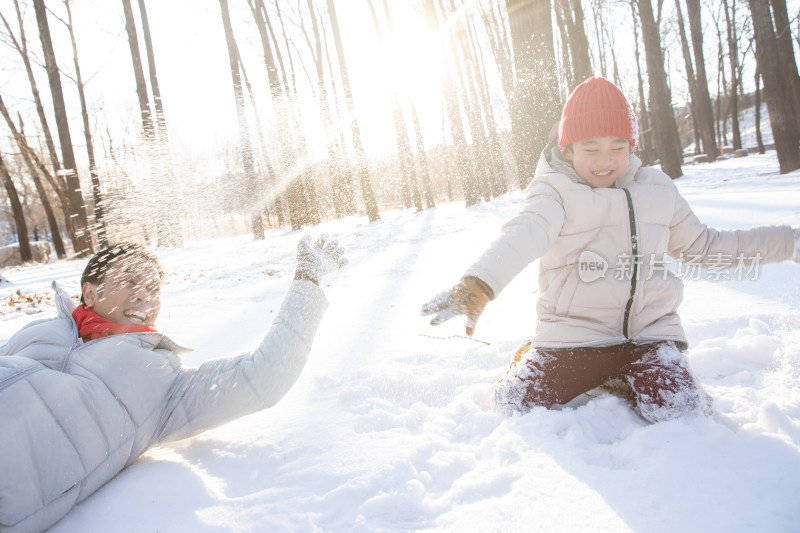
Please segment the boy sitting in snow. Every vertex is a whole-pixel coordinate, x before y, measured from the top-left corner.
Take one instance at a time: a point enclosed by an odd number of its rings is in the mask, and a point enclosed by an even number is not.
[[[155,444],[191,436],[277,403],[300,376],[327,302],[318,282],[323,275],[344,265],[343,248],[323,235],[312,247],[310,237],[300,240],[295,279],[269,332],[254,353],[207,362],[196,368],[183,368],[178,354],[187,351],[153,327],[160,309],[162,274],[157,258],[146,248],[126,242],[102,251],[89,260],[81,278],[83,305],[78,306],[54,283],[58,318],[33,322],[15,334],[0,350],[0,528],[4,532],[45,530]]]
[[[604,78],[592,77],[575,88],[564,106],[556,146],[553,142],[543,152],[520,213],[505,223],[500,237],[468,268],[460,282],[422,307],[423,315],[436,314],[431,323],[437,325],[459,314],[467,315],[466,330],[470,336],[484,307],[528,264],[540,258],[538,317],[534,339],[519,350],[508,372],[493,388],[493,401],[501,410],[525,412],[533,406],[561,405],[596,387],[612,382],[629,385],[638,413],[651,423],[691,413],[710,413],[712,402],[693,374],[683,353],[688,345],[676,310],[682,299],[682,281],[664,266],[668,257],[692,261],[692,265],[755,264],[793,259],[800,263],[800,228],[785,226],[721,232],[701,224],[668,176],[653,168],[645,168],[632,153],[638,134],[637,119],[621,90]]]

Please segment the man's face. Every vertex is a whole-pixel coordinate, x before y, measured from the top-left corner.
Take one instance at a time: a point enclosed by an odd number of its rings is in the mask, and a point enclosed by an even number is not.
[[[116,323],[135,325],[153,325],[160,311],[161,280],[155,267],[149,261],[136,258],[127,258],[115,262],[108,268],[102,282],[98,285],[87,282],[83,288],[84,303],[100,316]]]
[[[627,170],[631,148],[628,140],[617,137],[602,136],[604,137],[594,137],[576,142],[562,152],[564,157],[571,161],[578,175],[588,182],[592,187],[601,188],[610,187]]]

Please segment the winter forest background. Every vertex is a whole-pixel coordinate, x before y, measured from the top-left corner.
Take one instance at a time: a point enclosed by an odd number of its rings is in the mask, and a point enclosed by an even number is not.
[[[639,156],[677,179],[686,165],[775,148],[781,174],[800,168],[800,85],[796,57],[800,50],[800,4],[794,0],[263,0],[221,0],[215,1],[1,0],[0,19],[0,176],[3,180],[1,233],[7,244],[18,243],[21,261],[34,260],[36,240],[49,242],[56,257],[84,256],[113,241],[135,240],[161,246],[182,246],[184,240],[247,232],[262,240],[268,228],[286,226],[297,229],[325,220],[357,214],[378,221],[382,210],[404,208],[427,209],[439,202],[464,200],[468,206],[525,186],[570,90],[590,75],[603,75],[622,87],[640,118]],[[744,132],[740,119],[745,111],[755,112],[755,132]],[[754,146],[742,146],[743,135],[756,139]]]

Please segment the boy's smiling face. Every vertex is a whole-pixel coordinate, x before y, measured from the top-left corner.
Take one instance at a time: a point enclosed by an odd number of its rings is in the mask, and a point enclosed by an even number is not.
[[[619,177],[627,170],[631,148],[630,143],[626,138],[604,136],[585,139],[575,142],[561,151],[566,159],[571,161],[578,175],[589,183],[592,187],[605,188],[612,186]]]

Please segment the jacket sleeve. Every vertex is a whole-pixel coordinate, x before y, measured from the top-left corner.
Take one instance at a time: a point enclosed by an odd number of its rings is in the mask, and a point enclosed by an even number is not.
[[[565,219],[565,213],[561,198],[553,187],[543,182],[534,181],[527,191],[526,199],[520,212],[513,217],[502,227],[501,234],[466,272],[465,275],[475,276],[486,282],[492,289],[495,295],[499,294],[508,283],[530,263],[542,256],[560,233]]]
[[[156,441],[160,442],[185,438],[251,413],[273,406],[287,393],[299,377],[304,367],[317,329],[328,303],[322,291],[315,283],[307,281],[294,281],[270,330],[254,352],[236,357],[209,361],[196,368],[182,369],[170,393]]]
[[[668,248],[669,255],[683,262],[690,262],[699,266],[709,266],[730,267],[740,264],[756,264],[783,261],[792,258],[794,244],[793,231],[790,226],[762,226],[744,230],[718,230],[704,225],[693,212],[687,201],[675,190],[676,198],[675,207],[670,225],[670,234]]]

